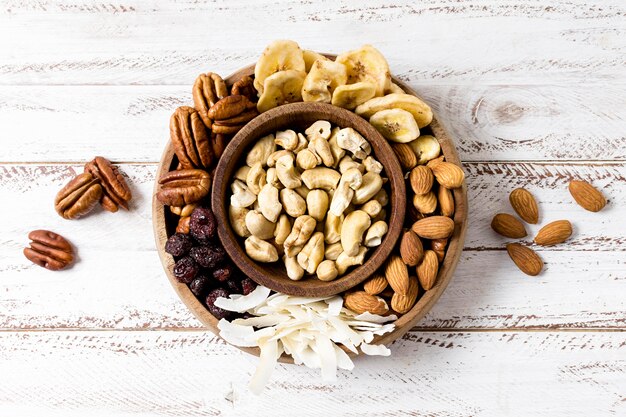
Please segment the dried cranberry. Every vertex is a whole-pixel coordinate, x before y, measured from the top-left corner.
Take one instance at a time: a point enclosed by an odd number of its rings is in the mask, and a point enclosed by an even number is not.
[[[217,222],[215,217],[211,210],[205,207],[196,207],[193,211],[190,217],[189,227],[191,235],[200,243],[207,243],[216,236]]]
[[[207,268],[214,268],[224,261],[225,257],[225,252],[223,249],[216,246],[205,246],[192,247],[189,253],[192,258],[201,266]]]
[[[189,287],[193,294],[200,298],[204,296],[208,291],[211,286],[211,282],[210,278],[206,275],[199,275],[193,279],[189,285]]]
[[[183,283],[190,283],[195,277],[198,272],[199,268],[197,264],[191,257],[187,256],[182,258],[176,262],[173,269],[173,273],[177,280]]]
[[[226,318],[230,316],[231,312],[225,310],[219,307],[215,306],[215,300],[220,297],[228,298],[229,293],[227,290],[220,288],[210,291],[206,298],[206,304],[209,311],[212,315],[218,319]]]
[[[241,284],[240,282],[233,279],[228,279],[225,283],[226,288],[232,293],[241,294],[242,292]]]
[[[214,270],[213,269],[212,275],[214,279],[220,282],[224,282],[231,278],[232,275],[233,277],[233,271],[234,273],[233,267],[230,265],[225,265],[221,267]]]
[[[193,244],[192,239],[187,235],[180,233],[176,233],[169,237],[165,245],[165,251],[173,256],[182,256],[189,252]]]
[[[248,295],[249,294],[256,289],[257,285],[257,283],[253,281],[253,280],[249,278],[246,278],[241,281],[242,290],[242,294],[244,295]]]

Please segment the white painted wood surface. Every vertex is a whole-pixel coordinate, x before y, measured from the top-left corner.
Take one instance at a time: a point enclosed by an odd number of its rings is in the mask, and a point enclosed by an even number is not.
[[[626,202],[626,6],[622,1],[529,0],[525,1],[411,0],[342,2],[336,1],[129,1],[104,3],[75,0],[8,0],[0,3],[0,202],[0,416],[58,415],[63,416],[317,415],[448,416],[626,416],[626,221],[622,212]],[[253,397],[244,389],[257,361],[205,332],[174,294],[162,273],[152,238],[149,203],[156,164],[167,138],[168,116],[175,107],[190,102],[190,86],[197,74],[211,69],[226,74],[255,60],[267,42],[278,37],[295,38],[305,47],[336,53],[371,41],[388,57],[393,72],[414,86],[433,107],[456,140],[469,179],[470,219],[467,241],[455,278],[434,309],[403,339],[392,346],[392,358],[362,358],[353,373],[341,373],[337,384],[323,385],[315,371],[282,364],[262,397]],[[502,248],[505,241],[489,229],[490,218],[498,211],[510,211],[507,194],[518,186],[526,186],[540,201],[541,221],[568,217],[576,230],[568,244],[539,250],[547,269],[537,278],[526,277],[515,268]],[[77,222],[64,221],[53,212],[52,197],[84,161],[99,153],[121,163],[135,195],[130,213],[109,214],[99,211]],[[79,248],[79,262],[69,271],[55,274],[29,264],[21,255],[28,231],[44,227],[62,233]],[[588,213],[573,203],[566,186],[570,178],[585,178],[605,190],[610,204],[599,214]],[[539,228],[532,226],[526,243]]]

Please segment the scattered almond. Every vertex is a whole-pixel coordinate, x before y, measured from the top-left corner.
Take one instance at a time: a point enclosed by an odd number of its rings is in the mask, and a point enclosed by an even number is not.
[[[538,206],[532,194],[524,188],[517,188],[510,193],[509,198],[511,206],[520,217],[529,224],[538,224]]]
[[[442,216],[431,216],[417,221],[412,226],[412,230],[420,237],[428,239],[438,239],[450,237],[453,234],[455,225],[453,220],[448,217]]]
[[[367,280],[364,284],[364,291],[371,295],[377,295],[383,292],[388,285],[387,279],[381,274],[377,273]]]
[[[571,181],[569,185],[569,190],[572,196],[579,205],[588,211],[597,212],[601,210],[606,204],[606,200],[602,193],[586,181],[579,181]]]
[[[368,294],[364,291],[357,291],[355,292],[347,293],[344,297],[344,303],[347,308],[359,314],[367,312],[372,314],[383,315],[389,311],[389,308],[385,300],[377,296]]]
[[[422,195],[428,193],[431,189],[433,184],[434,178],[432,171],[430,168],[424,165],[419,165],[411,170],[409,177],[410,184],[413,191],[416,195]]]
[[[408,269],[406,265],[399,256],[392,255],[388,261],[385,270],[385,276],[388,283],[395,292],[405,295],[407,293],[409,285],[409,280]]]
[[[394,293],[391,300],[391,305],[392,309],[398,313],[403,314],[407,313],[415,305],[419,292],[418,279],[414,276],[409,277],[409,284],[407,293],[405,294]]]
[[[420,212],[424,214],[431,214],[436,210],[437,206],[437,198],[434,193],[431,191],[423,195],[415,194],[413,198],[413,204],[416,209]]]
[[[526,274],[531,276],[535,276],[539,274],[543,267],[543,262],[537,253],[532,249],[517,243],[510,243],[505,246],[510,257],[519,269]]]
[[[549,246],[564,242],[566,240],[572,235],[572,228],[571,223],[567,220],[559,220],[550,223],[540,229],[534,239],[535,243],[544,246]]]
[[[430,161],[427,165],[432,171],[439,184],[449,189],[454,189],[462,186],[465,176],[463,170],[458,166],[452,163],[443,161],[439,158]]]
[[[528,235],[524,226],[518,219],[511,215],[506,213],[497,213],[494,217],[491,223],[492,229],[501,235],[511,238],[522,238]]]
[[[451,190],[444,187],[440,186],[438,190],[438,199],[441,215],[452,218],[454,215],[455,209],[455,205],[453,195]]]
[[[403,171],[409,171],[417,165],[417,157],[410,146],[404,143],[393,143],[391,146],[398,159]]]
[[[431,250],[426,250],[422,262],[417,266],[416,270],[419,281],[422,286],[425,290],[430,290],[435,284],[438,272],[439,262],[437,256],[435,252]]]
[[[410,266],[415,266],[421,261],[424,252],[422,243],[420,238],[413,231],[409,230],[403,234],[400,245],[400,254],[402,259],[404,263]]]

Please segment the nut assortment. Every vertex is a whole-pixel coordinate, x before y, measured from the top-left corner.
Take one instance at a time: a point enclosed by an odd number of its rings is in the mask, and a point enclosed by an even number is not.
[[[307,127],[303,133],[292,130],[279,131],[258,139],[247,154],[244,165],[237,170],[232,180],[229,210],[229,220],[236,234],[245,239],[244,245],[247,256],[258,262],[275,262],[282,258],[289,279],[299,280],[308,275],[314,275],[322,281],[331,281],[344,274],[352,266],[363,264],[368,249],[380,246],[388,230],[382,204],[374,198],[382,191],[385,180],[382,166],[371,153],[371,147],[365,138],[352,128],[332,127],[328,121],[319,120]]]

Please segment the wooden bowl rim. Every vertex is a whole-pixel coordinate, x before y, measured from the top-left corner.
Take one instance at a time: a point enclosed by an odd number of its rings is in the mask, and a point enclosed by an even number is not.
[[[468,208],[466,183],[460,188],[453,190],[455,202],[455,213],[453,218],[455,225],[455,230],[449,241],[444,261],[440,266],[436,283],[433,288],[423,294],[413,308],[397,320],[393,331],[382,336],[377,336],[373,342],[387,345],[400,338],[428,313],[439,298],[450,282],[461,255],[466,233]],[[209,330],[219,337],[218,321],[195,296],[186,284],[179,283],[172,274],[172,270],[174,263],[173,257],[164,251],[164,246],[167,239],[167,226],[165,220],[165,207],[156,198],[156,194],[159,188],[158,179],[170,171],[174,155],[174,151],[170,141],[168,140],[156,173],[152,202],[152,209],[153,225],[157,250],[167,277],[179,297],[197,319]],[[434,114],[430,127],[439,142],[446,160],[460,166],[462,166],[453,142]],[[245,75],[254,74],[254,63],[238,70],[224,80],[230,85]],[[392,81],[398,85],[408,94],[420,97],[409,85],[392,75]],[[258,348],[234,346],[238,349],[259,357],[260,352]],[[285,363],[293,363],[292,357],[283,354],[279,361]],[[337,56],[332,54],[323,54],[332,59]],[[350,357],[355,355],[349,352]]]

